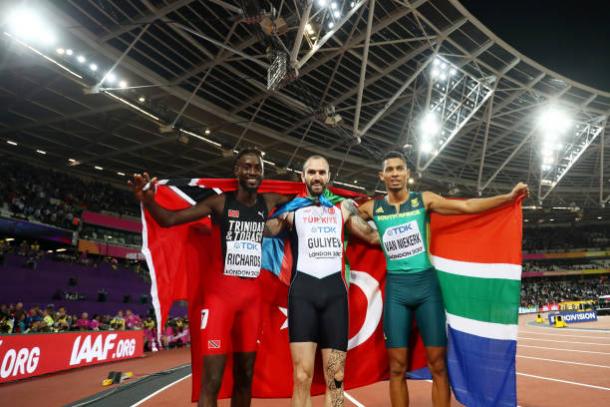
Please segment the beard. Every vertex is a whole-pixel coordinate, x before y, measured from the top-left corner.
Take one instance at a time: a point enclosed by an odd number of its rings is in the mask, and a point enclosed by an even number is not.
[[[256,186],[252,186],[249,184],[247,179],[243,179],[241,178],[237,180],[239,184],[246,192],[250,193],[254,193],[257,192],[261,182],[260,177],[257,182]]]
[[[308,193],[308,194],[313,197],[317,197],[321,196],[326,188],[326,184],[322,183],[317,183],[312,185],[306,184]],[[320,192],[316,192],[311,189],[315,186],[317,186],[315,187],[321,186],[321,188]]]

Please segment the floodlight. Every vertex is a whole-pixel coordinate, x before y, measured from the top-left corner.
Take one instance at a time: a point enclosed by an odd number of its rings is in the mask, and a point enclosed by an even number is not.
[[[19,37],[25,40],[32,41],[38,41],[48,45],[55,43],[56,38],[52,31],[46,26],[43,19],[31,9],[23,7],[13,11],[9,16],[7,20],[10,32]]]
[[[420,130],[423,135],[431,136],[435,136],[440,132],[441,128],[437,115],[432,112],[427,112],[423,118],[420,123]]]
[[[207,136],[208,135],[211,134],[211,130],[208,128],[206,128],[204,132]]]
[[[341,11],[337,10],[336,9],[333,13],[334,17],[338,19],[341,17]]]
[[[330,6],[330,7],[332,10],[336,10],[338,7],[338,6],[336,2],[332,2]]]
[[[331,29],[334,27],[334,23],[332,21],[328,23],[328,28]]]
[[[446,73],[442,72],[439,76],[439,78],[441,81],[445,81],[447,78],[447,77]]]
[[[450,75],[453,76],[457,73],[457,70],[455,68],[451,68],[449,72]]]
[[[66,51],[66,55],[71,56],[73,55],[73,50],[71,49],[67,49]]]
[[[63,55],[65,52],[66,51],[62,48],[58,48],[56,51],[59,55]]]
[[[140,103],[144,103],[146,99],[144,98],[146,97],[142,96],[138,98],[138,100]]]
[[[103,169],[103,167],[99,166],[95,165],[97,166],[94,166],[94,170],[95,169],[99,171],[102,171]]]
[[[543,133],[548,136],[555,136],[564,133],[571,126],[571,119],[565,112],[555,107],[550,107],[542,111],[538,119],[537,124]]]
[[[95,72],[95,70],[96,72],[98,68],[96,64],[93,63],[89,65],[90,70]]]
[[[432,144],[428,142],[423,142],[420,147],[421,152],[426,154],[432,152],[433,148]]]
[[[318,6],[323,8],[324,7],[327,5],[328,1],[326,0],[318,0]]]
[[[440,70],[436,67],[432,69],[431,74],[433,78],[437,78],[440,74]]]
[[[108,72],[105,76],[104,81],[109,83],[111,84],[115,82],[116,80],[117,79],[115,74],[111,72]]]
[[[77,61],[82,64],[86,62],[86,58],[84,56],[80,55],[77,57]]]
[[[125,80],[121,80],[119,83],[119,87],[122,88],[127,88],[128,84]]]

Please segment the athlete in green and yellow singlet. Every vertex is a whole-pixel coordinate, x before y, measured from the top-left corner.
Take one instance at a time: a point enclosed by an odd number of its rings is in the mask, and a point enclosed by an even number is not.
[[[429,212],[434,211],[443,215],[477,213],[505,204],[528,192],[528,186],[519,182],[510,193],[487,198],[460,200],[448,200],[432,192],[414,192],[408,190],[409,172],[404,154],[390,151],[384,158],[379,177],[385,183],[388,194],[383,198],[369,201],[359,207],[362,218],[374,221],[378,229],[382,247],[386,258],[387,277],[384,304],[384,315],[383,324],[390,366],[390,395],[392,406],[405,406],[408,402],[408,393],[404,376],[408,365],[407,350],[413,316],[415,318],[426,349],[428,365],[433,377],[432,398],[434,407],[450,405],[450,393],[445,361],[446,347],[445,312],[436,272],[429,259]]]

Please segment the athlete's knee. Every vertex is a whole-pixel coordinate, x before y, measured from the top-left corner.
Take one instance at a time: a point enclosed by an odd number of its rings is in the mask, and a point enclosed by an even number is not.
[[[326,369],[325,376],[327,379],[327,386],[331,389],[338,389],[343,388],[344,372],[346,353],[343,351],[332,349],[328,355],[325,368]]]
[[[444,354],[439,354],[441,355],[436,355],[429,358],[428,362],[428,366],[430,371],[433,376],[446,375],[446,364]]]
[[[389,362],[390,377],[400,377],[402,378],[405,375],[407,366],[406,361],[401,359],[402,358],[396,358],[390,357]]]
[[[339,389],[343,388],[344,374],[344,370],[342,369],[340,370],[335,372],[331,379],[333,381],[330,383],[328,383],[328,387],[334,389]]]
[[[218,374],[217,372],[205,372],[204,375],[203,386],[206,393],[215,398],[219,391],[221,386],[222,380],[222,374]]]
[[[235,372],[234,377],[235,386],[237,387],[250,388],[253,378],[253,369],[248,367],[247,368],[241,369]]]
[[[313,369],[307,366],[299,365],[294,367],[294,385],[301,387],[306,387],[310,386],[313,378]]]

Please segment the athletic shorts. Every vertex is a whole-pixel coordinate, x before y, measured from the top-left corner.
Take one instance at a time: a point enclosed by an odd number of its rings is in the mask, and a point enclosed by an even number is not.
[[[229,276],[221,276],[203,295],[203,304],[200,322],[202,351],[203,355],[214,355],[241,352],[256,352],[261,326],[261,308],[262,304],[259,279],[244,278]]]
[[[340,272],[320,279],[298,271],[291,284],[289,292],[288,314],[289,334],[290,342],[316,342],[321,349],[332,349],[347,351],[348,333],[348,298],[347,289]]]
[[[401,348],[408,347],[409,340],[414,316],[425,346],[446,346],[447,342],[446,333],[446,320],[445,311],[437,275],[435,269],[429,269],[422,272],[401,274],[387,273],[383,324],[386,341],[386,348]]]

